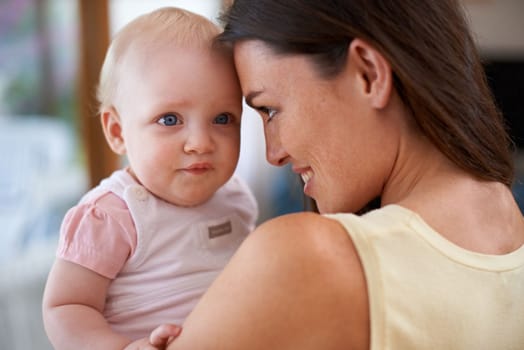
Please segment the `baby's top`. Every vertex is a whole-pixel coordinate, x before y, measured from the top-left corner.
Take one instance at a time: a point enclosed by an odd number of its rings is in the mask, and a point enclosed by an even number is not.
[[[258,211],[254,197],[244,182],[235,176],[217,191],[210,200],[196,207],[177,207],[153,195],[142,186],[125,170],[118,170],[83,197],[78,205],[68,211],[62,225],[57,257],[83,266],[113,280],[108,291],[104,315],[114,330],[133,339],[147,336],[154,327],[166,322],[181,324],[249,232],[254,229]]]

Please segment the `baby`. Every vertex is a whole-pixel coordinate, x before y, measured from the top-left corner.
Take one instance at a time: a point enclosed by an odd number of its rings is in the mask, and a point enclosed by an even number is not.
[[[233,175],[239,158],[242,98],[231,55],[212,41],[220,29],[204,17],[181,9],[168,7],[140,16],[122,29],[112,41],[102,69],[98,93],[102,125],[108,144],[115,153],[127,156],[128,166],[115,172],[84,196],[78,204],[67,212],[62,225],[56,260],[49,274],[43,301],[44,324],[49,338],[56,349],[147,349],[164,347],[149,338],[151,331],[160,325],[166,325],[165,342],[169,335],[176,336],[183,321],[247,235],[254,228],[258,212],[254,197],[244,182]]]

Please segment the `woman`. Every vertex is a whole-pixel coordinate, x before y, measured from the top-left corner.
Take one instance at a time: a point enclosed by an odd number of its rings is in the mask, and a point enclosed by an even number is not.
[[[315,200],[321,214],[303,213],[284,216],[261,225],[245,242],[188,319],[181,335],[168,349],[520,349],[524,347],[524,221],[510,191],[513,175],[511,144],[489,92],[478,56],[459,3],[453,0],[408,0],[398,1],[236,0],[224,18],[225,30],[218,40],[231,43],[245,101],[260,112],[264,123],[268,162],[278,166],[290,163],[305,182],[304,193]],[[379,196],[381,207],[361,216],[353,215]]]

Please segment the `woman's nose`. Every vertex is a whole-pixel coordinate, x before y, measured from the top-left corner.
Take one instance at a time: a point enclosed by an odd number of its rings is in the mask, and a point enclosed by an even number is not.
[[[189,130],[184,144],[184,153],[193,153],[200,154],[212,152],[214,149],[214,142],[212,137],[209,132],[206,128],[196,127]]]
[[[266,157],[268,162],[273,165],[278,166],[282,166],[288,164],[289,156],[282,146],[280,138],[277,132],[271,130],[267,127],[265,127],[264,130],[266,145]]]

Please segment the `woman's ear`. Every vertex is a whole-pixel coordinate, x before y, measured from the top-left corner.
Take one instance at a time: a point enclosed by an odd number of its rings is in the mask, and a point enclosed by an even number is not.
[[[349,62],[354,66],[362,84],[363,93],[370,99],[371,104],[374,108],[381,109],[387,106],[391,93],[393,80],[391,68],[389,63],[381,53],[371,45],[359,38],[355,38],[350,44],[348,58]]]
[[[122,155],[126,152],[124,139],[122,131],[122,127],[120,118],[117,112],[114,108],[110,107],[102,110],[101,115],[101,121],[104,134],[110,148],[117,154]]]

